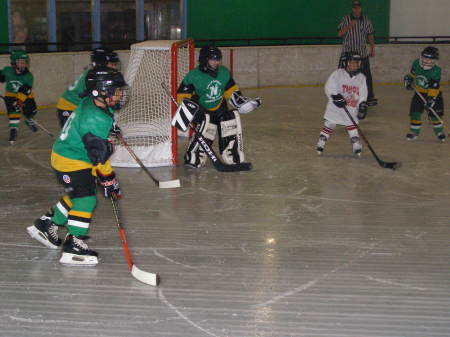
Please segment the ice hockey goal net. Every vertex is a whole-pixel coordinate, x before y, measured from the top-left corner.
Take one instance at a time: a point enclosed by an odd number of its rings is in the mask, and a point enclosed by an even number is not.
[[[165,83],[170,89],[175,98],[176,91],[184,76],[194,65],[194,41],[190,40],[176,41],[170,40],[148,41],[132,45],[127,69],[125,73],[125,79],[130,88],[130,98],[128,104],[117,114],[115,119],[122,131],[125,140],[146,167],[169,166],[176,164],[177,150],[177,130],[171,127],[170,123],[176,107],[162,87],[161,83]],[[111,161],[114,166],[125,167],[135,167],[139,166],[120,143],[116,143],[114,152]]]

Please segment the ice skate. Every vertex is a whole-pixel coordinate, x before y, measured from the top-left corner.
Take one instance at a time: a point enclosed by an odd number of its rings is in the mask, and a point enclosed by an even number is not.
[[[36,220],[35,221],[34,225],[27,227],[27,231],[30,236],[41,243],[45,246],[51,249],[57,249],[61,246],[62,240],[58,236],[57,232],[59,227],[52,223],[50,217],[46,216],[42,216],[42,217]]]
[[[442,133],[437,134],[438,139],[442,142],[445,142],[446,140],[446,136],[445,134],[441,132]]]
[[[409,132],[406,136],[406,140],[409,141],[413,141],[417,139],[418,137],[415,133]]]
[[[357,136],[351,138],[352,148],[353,154],[358,157],[361,157],[362,151],[362,146],[360,142],[359,141],[359,137],[355,137]]]
[[[320,135],[319,138],[319,140],[316,146],[316,150],[318,155],[321,156],[323,154],[325,145],[327,140],[327,139],[324,135]]]
[[[32,132],[37,132],[38,130],[35,124],[34,120],[26,118],[25,119],[25,124],[30,128]]]
[[[15,141],[16,143],[17,135],[17,129],[15,128],[11,128],[10,131],[9,141],[11,145],[14,145]]]
[[[65,239],[62,251],[62,255],[59,261],[62,264],[70,265],[75,266],[94,266],[98,264],[98,253],[90,249],[89,248],[85,241],[89,238],[86,236],[81,236],[77,237],[70,234],[68,234]]]

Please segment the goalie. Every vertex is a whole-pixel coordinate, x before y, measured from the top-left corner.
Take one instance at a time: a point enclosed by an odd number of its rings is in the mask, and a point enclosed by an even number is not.
[[[261,100],[244,97],[225,66],[221,65],[222,57],[221,51],[217,47],[208,46],[201,48],[199,56],[199,66],[190,71],[184,78],[177,91],[177,100],[181,103],[176,115],[181,123],[175,123],[180,130],[186,130],[191,120],[197,132],[204,137],[210,147],[217,135],[219,139],[219,149],[223,162],[230,165],[244,162],[243,141],[240,114],[249,113],[261,105]],[[205,165],[207,156],[194,136],[190,142],[184,158],[185,164],[197,168]],[[192,116],[186,107],[191,100],[199,104],[199,112]],[[234,109],[228,110],[226,99],[233,105]]]

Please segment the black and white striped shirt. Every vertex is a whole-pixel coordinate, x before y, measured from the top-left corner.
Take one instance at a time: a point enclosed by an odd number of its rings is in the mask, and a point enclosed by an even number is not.
[[[346,32],[343,37],[343,48],[342,52],[353,51],[357,52],[364,58],[368,57],[369,55],[367,48],[367,36],[375,33],[370,19],[366,16],[362,16],[357,20],[357,24]],[[339,30],[346,26],[350,24],[352,19],[351,15],[345,15],[342,19],[338,27],[338,31]]]

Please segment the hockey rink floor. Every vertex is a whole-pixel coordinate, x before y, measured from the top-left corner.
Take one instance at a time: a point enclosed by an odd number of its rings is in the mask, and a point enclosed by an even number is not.
[[[246,157],[255,167],[250,172],[220,173],[211,166],[196,170],[185,167],[150,169],[160,179],[180,178],[182,187],[177,189],[158,189],[141,169],[117,169],[124,196],[120,204],[129,245],[136,265],[144,271],[157,273],[162,277],[160,287],[151,287],[134,279],[127,268],[110,203],[98,193],[99,201],[90,231],[90,247],[100,253],[100,264],[95,268],[70,267],[59,265],[60,251],[47,249],[29,237],[25,229],[63,194],[48,164],[52,141],[44,132],[32,134],[22,122],[18,142],[12,147],[7,142],[7,119],[1,115],[0,166],[0,337],[70,336],[135,337],[147,336],[194,337],[450,337],[450,262],[449,258],[450,142],[439,144],[426,117],[420,139],[412,143],[405,140],[409,124],[408,112],[411,93],[398,86],[375,86],[380,105],[370,108],[367,120],[361,121],[361,128],[380,158],[385,161],[400,161],[404,164],[397,172],[380,167],[364,145],[362,159],[352,157],[350,143],[343,127],[338,128],[328,143],[323,157],[316,156],[315,145],[321,128],[325,101],[322,87],[256,89],[243,91],[247,96],[263,98],[263,107],[242,117]],[[54,109],[39,111],[37,119],[55,133],[58,129]],[[449,86],[444,86],[444,101],[450,100]],[[181,138],[179,149],[181,158],[187,141]],[[449,122],[450,108],[447,102],[445,120]]]

